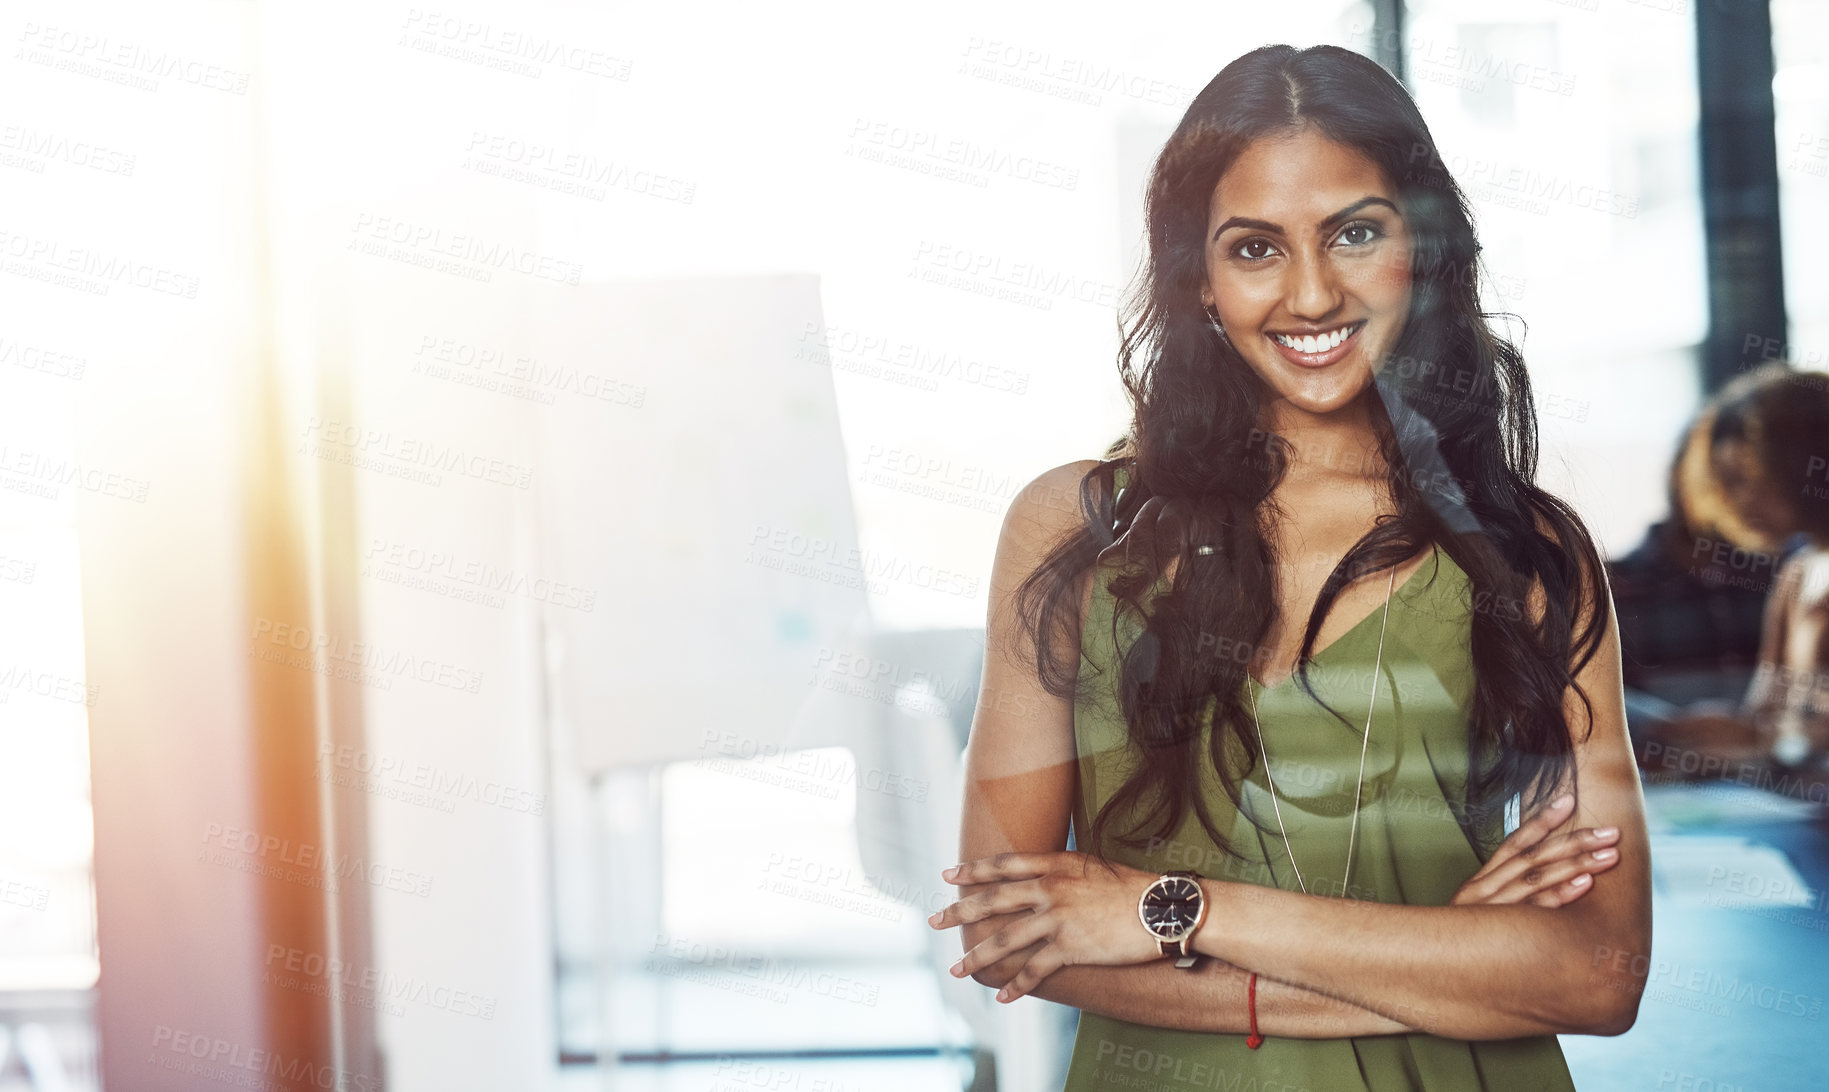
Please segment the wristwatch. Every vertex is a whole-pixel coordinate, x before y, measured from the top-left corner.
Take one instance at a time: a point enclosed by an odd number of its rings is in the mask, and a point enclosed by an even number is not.
[[[1204,920],[1207,908],[1198,876],[1191,870],[1176,870],[1164,873],[1143,892],[1138,905],[1139,917],[1144,927],[1159,944],[1163,956],[1176,956],[1176,968],[1191,969],[1201,957],[1190,948],[1192,936]]]

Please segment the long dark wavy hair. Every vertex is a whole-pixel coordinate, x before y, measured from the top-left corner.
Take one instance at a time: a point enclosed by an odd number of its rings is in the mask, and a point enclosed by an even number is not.
[[[1260,760],[1243,703],[1246,664],[1213,648],[1261,649],[1275,613],[1272,494],[1291,458],[1288,442],[1263,430],[1261,384],[1245,360],[1209,324],[1200,302],[1210,198],[1223,174],[1250,143],[1307,126],[1371,159],[1396,191],[1412,240],[1412,301],[1399,341],[1376,368],[1371,399],[1395,509],[1350,549],[1325,581],[1306,624],[1298,661],[1298,683],[1313,696],[1308,667],[1317,633],[1339,590],[1353,580],[1392,568],[1434,542],[1465,570],[1472,582],[1471,650],[1476,679],[1470,714],[1466,800],[1454,815],[1483,861],[1497,845],[1486,821],[1516,793],[1526,815],[1572,784],[1572,745],[1562,699],[1603,638],[1610,604],[1595,543],[1571,506],[1535,486],[1539,430],[1521,352],[1492,328],[1480,306],[1477,244],[1467,205],[1407,90],[1375,62],[1340,47],[1271,45],[1230,62],[1194,99],[1154,163],[1146,193],[1147,252],[1122,309],[1119,371],[1133,411],[1129,430],[1079,482],[1080,527],[1061,541],[1017,590],[1017,609],[1035,645],[1039,678],[1052,694],[1080,699],[1095,682],[1081,675],[1077,641],[1082,579],[1125,557],[1108,583],[1117,605],[1147,619],[1142,633],[1123,653],[1117,689],[1136,766],[1077,841],[1081,850],[1102,858],[1108,827],[1121,810],[1139,817],[1117,843],[1138,848],[1174,837],[1190,805],[1220,850],[1243,860],[1216,826],[1201,793],[1200,724],[1210,723],[1205,757],[1236,806],[1239,780]],[[1143,601],[1174,561],[1168,589]],[[1128,468],[1127,487],[1114,497],[1115,469]],[[1245,755],[1242,772],[1224,758]]]

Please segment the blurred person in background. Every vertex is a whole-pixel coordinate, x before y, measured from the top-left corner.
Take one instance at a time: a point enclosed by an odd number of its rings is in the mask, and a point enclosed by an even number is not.
[[[1700,414],[1678,466],[1680,510],[1699,528],[1695,551],[1712,559],[1714,579],[1769,591],[1763,608],[1754,676],[1738,704],[1706,701],[1664,710],[1648,721],[1638,756],[1647,771],[1707,776],[1748,774],[1758,784],[1761,764],[1808,787],[1823,784],[1829,749],[1829,540],[1829,375],[1772,364],[1751,370],[1725,385]]]
[[[1670,466],[1667,481],[1668,515],[1650,526],[1638,547],[1608,562],[1608,573],[1618,614],[1628,723],[1636,749],[1642,754],[1652,729],[1684,715],[1686,706],[1706,710],[1708,701],[1734,703],[1746,689],[1758,663],[1765,610],[1780,557],[1747,547],[1707,521],[1701,513],[1719,514],[1725,509],[1714,486],[1716,464],[1726,469],[1741,455],[1731,439],[1713,446],[1709,421],[1718,397],[1688,426]]]

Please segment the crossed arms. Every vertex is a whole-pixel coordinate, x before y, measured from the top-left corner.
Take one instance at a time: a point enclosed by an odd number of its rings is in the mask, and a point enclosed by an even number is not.
[[[1576,677],[1592,701],[1591,719],[1572,690],[1566,699],[1581,805],[1564,819],[1536,815],[1484,867],[1450,906],[1408,906],[1324,897],[1214,879],[1201,880],[1211,906],[1194,948],[1210,958],[1190,972],[1164,960],[1118,965],[1074,963],[1053,970],[1024,991],[1085,1011],[1160,1028],[1237,1033],[1247,1030],[1246,975],[1258,971],[1258,1026],[1264,1034],[1297,1038],[1330,1038],[1420,1032],[1471,1040],[1563,1033],[1617,1035],[1632,1027],[1648,970],[1651,938],[1648,838],[1636,765],[1625,728],[1617,633],[1610,618],[1600,648]],[[1064,851],[1077,771],[1070,702],[1043,689],[1011,601],[1011,594],[1078,514],[1024,498],[1073,496],[1088,462],[1047,471],[1016,499],[1005,518],[990,581],[984,676],[967,752],[960,860]],[[1004,930],[1033,913],[1026,909],[963,922],[963,948],[982,955],[969,973],[993,988],[1020,981],[1024,969],[1051,941],[1046,938],[985,960]],[[1612,827],[1618,861],[1573,897],[1514,898],[1520,891],[1562,890],[1545,874],[1597,842],[1582,832]],[[962,884],[962,909],[981,891],[987,901],[998,884]]]

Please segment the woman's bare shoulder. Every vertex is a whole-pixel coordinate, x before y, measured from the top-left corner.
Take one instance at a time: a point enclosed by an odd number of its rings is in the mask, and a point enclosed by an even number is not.
[[[1039,474],[1017,491],[1005,516],[1006,531],[1013,531],[1025,539],[1053,543],[1085,522],[1081,499],[1082,484],[1088,475],[1102,464],[1100,459],[1084,459],[1058,465]],[[1095,493],[1095,505],[1102,506],[1103,497]]]

